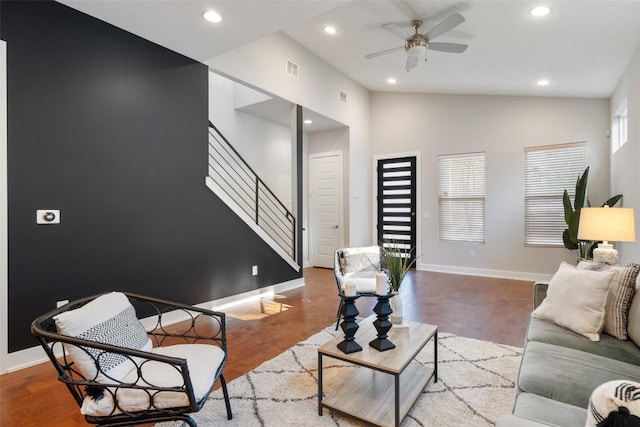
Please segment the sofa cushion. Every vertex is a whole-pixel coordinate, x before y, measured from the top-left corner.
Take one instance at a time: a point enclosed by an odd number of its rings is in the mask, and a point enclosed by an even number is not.
[[[356,284],[356,293],[367,293],[376,292],[376,271],[374,270],[372,271],[363,271],[345,274],[340,284],[343,291],[344,291],[346,283],[350,282]]]
[[[527,340],[547,343],[591,353],[629,363],[640,365],[640,349],[631,341],[623,341],[603,333],[599,342],[594,342],[586,339],[582,336],[555,324],[539,319],[531,317],[527,334]]]
[[[529,340],[526,345],[521,365],[518,381],[518,387],[521,391],[538,395],[579,407],[586,408],[592,391],[601,384],[613,380],[623,379],[638,382],[640,378],[640,369],[636,365],[573,349]]]
[[[549,399],[544,397],[529,393],[520,393],[516,398],[514,406],[513,414],[519,417],[549,425],[568,427],[584,427],[587,416],[586,409]]]
[[[584,336],[594,341],[598,341],[600,333],[604,324],[605,308],[608,295],[612,280],[617,273],[613,271],[599,271],[579,270],[572,266],[563,262],[548,284],[547,296],[533,312],[531,316],[558,324]]]
[[[629,337],[636,345],[640,347],[640,284],[636,284],[636,291],[631,303],[628,315],[628,333]]]
[[[123,412],[135,412],[147,410],[151,406],[157,409],[175,408],[184,407],[190,404],[186,392],[149,390],[139,389],[110,387],[98,400],[86,395],[81,408],[81,414],[92,416],[106,416]],[[204,344],[179,344],[170,346],[155,348],[151,351],[155,354],[184,359],[186,359],[195,398],[198,402],[207,396],[214,384],[218,370],[223,362],[225,355],[223,350],[217,346]],[[142,377],[136,369],[123,378],[123,383],[155,387],[184,387],[184,381],[181,372],[173,365],[155,361],[146,361],[141,364]],[[114,402],[114,394],[117,402],[117,407]]]
[[[542,423],[530,420],[513,415],[509,414],[505,414],[498,417],[496,422],[495,427],[544,427],[548,426],[555,427],[561,427],[561,426],[546,424],[548,423]]]
[[[603,332],[622,340],[628,339],[627,329],[629,308],[635,289],[636,279],[640,270],[640,265],[636,264],[622,265],[612,265],[586,260],[581,260],[577,267],[579,269],[597,271],[615,271],[616,275],[613,279],[605,309],[605,320]]]

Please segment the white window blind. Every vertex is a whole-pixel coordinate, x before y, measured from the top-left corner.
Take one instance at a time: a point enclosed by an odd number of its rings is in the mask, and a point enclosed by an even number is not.
[[[485,153],[467,153],[452,155],[442,155],[438,157],[439,201],[439,230],[440,240],[484,243],[485,189]]]
[[[563,144],[525,148],[525,246],[563,246],[562,233],[567,226],[564,220],[564,211],[562,199],[564,190],[567,190],[573,203],[575,195],[575,187],[577,179],[581,176],[586,167],[586,142]]]

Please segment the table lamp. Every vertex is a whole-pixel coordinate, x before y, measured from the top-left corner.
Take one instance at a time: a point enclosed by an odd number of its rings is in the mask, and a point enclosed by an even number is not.
[[[606,206],[604,207],[586,207],[581,209],[580,214],[580,219],[577,238],[581,240],[598,241],[602,241],[593,252],[593,261],[614,264],[618,263],[618,253],[608,241],[631,242],[635,241],[635,233],[634,212],[632,208],[613,208]]]

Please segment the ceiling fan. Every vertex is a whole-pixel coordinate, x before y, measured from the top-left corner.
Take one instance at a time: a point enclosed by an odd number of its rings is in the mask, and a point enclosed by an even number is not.
[[[448,17],[424,34],[420,34],[418,31],[422,24],[422,20],[416,19],[411,21],[412,28],[414,29],[414,34],[410,34],[397,25],[392,23],[383,25],[384,28],[391,33],[405,40],[404,46],[397,47],[364,55],[366,59],[370,59],[404,49],[408,55],[405,65],[406,72],[416,67],[420,58],[424,56],[426,62],[426,56],[425,54],[427,49],[451,53],[462,53],[467,49],[468,45],[464,44],[443,42],[432,42],[432,40],[456,27],[465,21],[464,17],[458,13],[454,13]]]

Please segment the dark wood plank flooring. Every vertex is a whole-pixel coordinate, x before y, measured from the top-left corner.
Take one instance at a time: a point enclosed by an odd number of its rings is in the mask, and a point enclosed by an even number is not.
[[[405,315],[409,319],[438,325],[441,332],[449,332],[468,337],[517,346],[523,346],[525,332],[532,305],[532,282],[466,276],[418,271],[410,273],[401,290]],[[329,325],[334,324],[338,303],[337,290],[332,269],[307,268],[304,272],[306,286],[277,295],[271,300],[245,304],[226,311],[228,322],[228,363],[224,372],[229,382]],[[56,374],[49,362],[0,376],[0,427],[87,426],[77,406],[64,386],[56,381]],[[368,315],[375,304],[375,298],[360,298],[356,304],[362,316]]]

